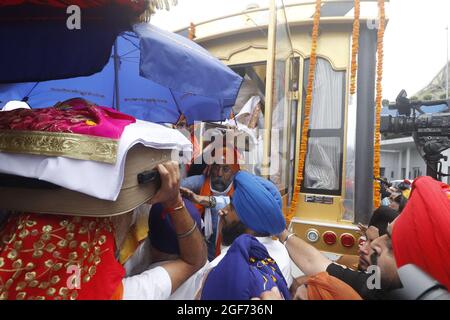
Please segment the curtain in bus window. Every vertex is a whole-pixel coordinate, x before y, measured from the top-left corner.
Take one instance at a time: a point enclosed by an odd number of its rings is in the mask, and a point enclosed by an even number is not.
[[[306,160],[307,166],[305,172],[305,187],[312,189],[335,190],[339,189],[339,171],[341,143],[339,137],[320,137],[316,138],[309,138],[308,151]]]
[[[305,173],[305,181],[304,186],[309,189],[335,190],[339,190],[340,176],[340,161],[342,150],[341,139],[337,133],[326,136],[325,130],[342,130],[342,117],[343,107],[345,72],[333,70],[332,66],[327,60],[318,58],[316,68],[316,74],[314,83],[312,111],[310,118],[310,127],[312,133],[308,143],[308,152],[306,160]]]
[[[332,69],[331,65],[328,61],[319,58],[317,61],[316,72],[313,91],[313,105],[310,120],[310,129],[340,129],[342,125],[342,114],[344,87],[344,81],[343,72],[338,72]]]

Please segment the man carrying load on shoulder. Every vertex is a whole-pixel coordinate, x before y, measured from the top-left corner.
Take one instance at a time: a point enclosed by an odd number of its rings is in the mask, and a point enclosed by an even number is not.
[[[0,277],[1,281],[0,292],[0,299],[167,299],[179,286],[206,263],[206,248],[201,234],[190,215],[186,210],[179,191],[179,171],[177,162],[168,162],[157,167],[161,177],[161,188],[150,202],[155,203],[160,202],[171,215],[180,250],[179,258],[131,277],[124,278],[125,270],[115,257],[115,229],[109,218],[97,218],[25,213],[12,215],[0,233]]]

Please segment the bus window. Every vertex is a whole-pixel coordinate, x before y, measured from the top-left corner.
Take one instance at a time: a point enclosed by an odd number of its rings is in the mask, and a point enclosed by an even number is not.
[[[305,159],[304,179],[302,187],[302,192],[307,193],[331,195],[341,195],[343,153],[345,89],[345,71],[336,71],[328,61],[322,58],[317,59],[316,71],[313,89],[313,102],[311,110],[308,149],[306,160]],[[308,81],[309,59],[305,60],[304,73],[303,101],[306,101],[306,89]]]
[[[232,69],[243,77],[244,81],[239,92],[233,111],[236,123],[240,129],[245,131],[248,136],[247,148],[239,148],[247,151],[242,155],[245,159],[241,167],[245,170],[253,173],[257,175],[261,175],[261,169],[263,158],[263,149],[264,145],[263,140],[264,118],[265,95],[266,79],[266,62],[256,62],[254,63],[236,66],[231,66]]]
[[[304,186],[309,189],[330,190],[339,190],[339,184],[340,174],[339,176],[340,161],[341,139],[337,137],[310,137],[308,144],[308,150],[306,160],[307,170],[305,176]]]

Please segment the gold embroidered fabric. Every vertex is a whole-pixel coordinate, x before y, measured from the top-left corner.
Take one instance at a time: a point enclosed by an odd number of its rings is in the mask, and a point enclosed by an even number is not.
[[[50,156],[61,156],[75,159],[95,161],[113,164],[117,161],[118,140],[107,138],[70,133],[32,131],[7,130],[0,130],[0,151],[4,152],[30,154]]]

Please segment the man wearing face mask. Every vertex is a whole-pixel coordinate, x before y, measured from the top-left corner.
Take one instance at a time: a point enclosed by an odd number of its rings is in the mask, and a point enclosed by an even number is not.
[[[240,170],[236,150],[228,147],[216,148],[214,157],[218,160],[207,168],[204,174],[188,177],[181,182],[181,191],[183,196],[193,202],[200,212],[204,222],[205,227],[204,231],[205,237],[208,243],[208,260],[211,261],[220,253],[220,234],[218,234],[218,212],[223,208],[230,203],[230,196],[234,193],[233,182],[234,175]]]

